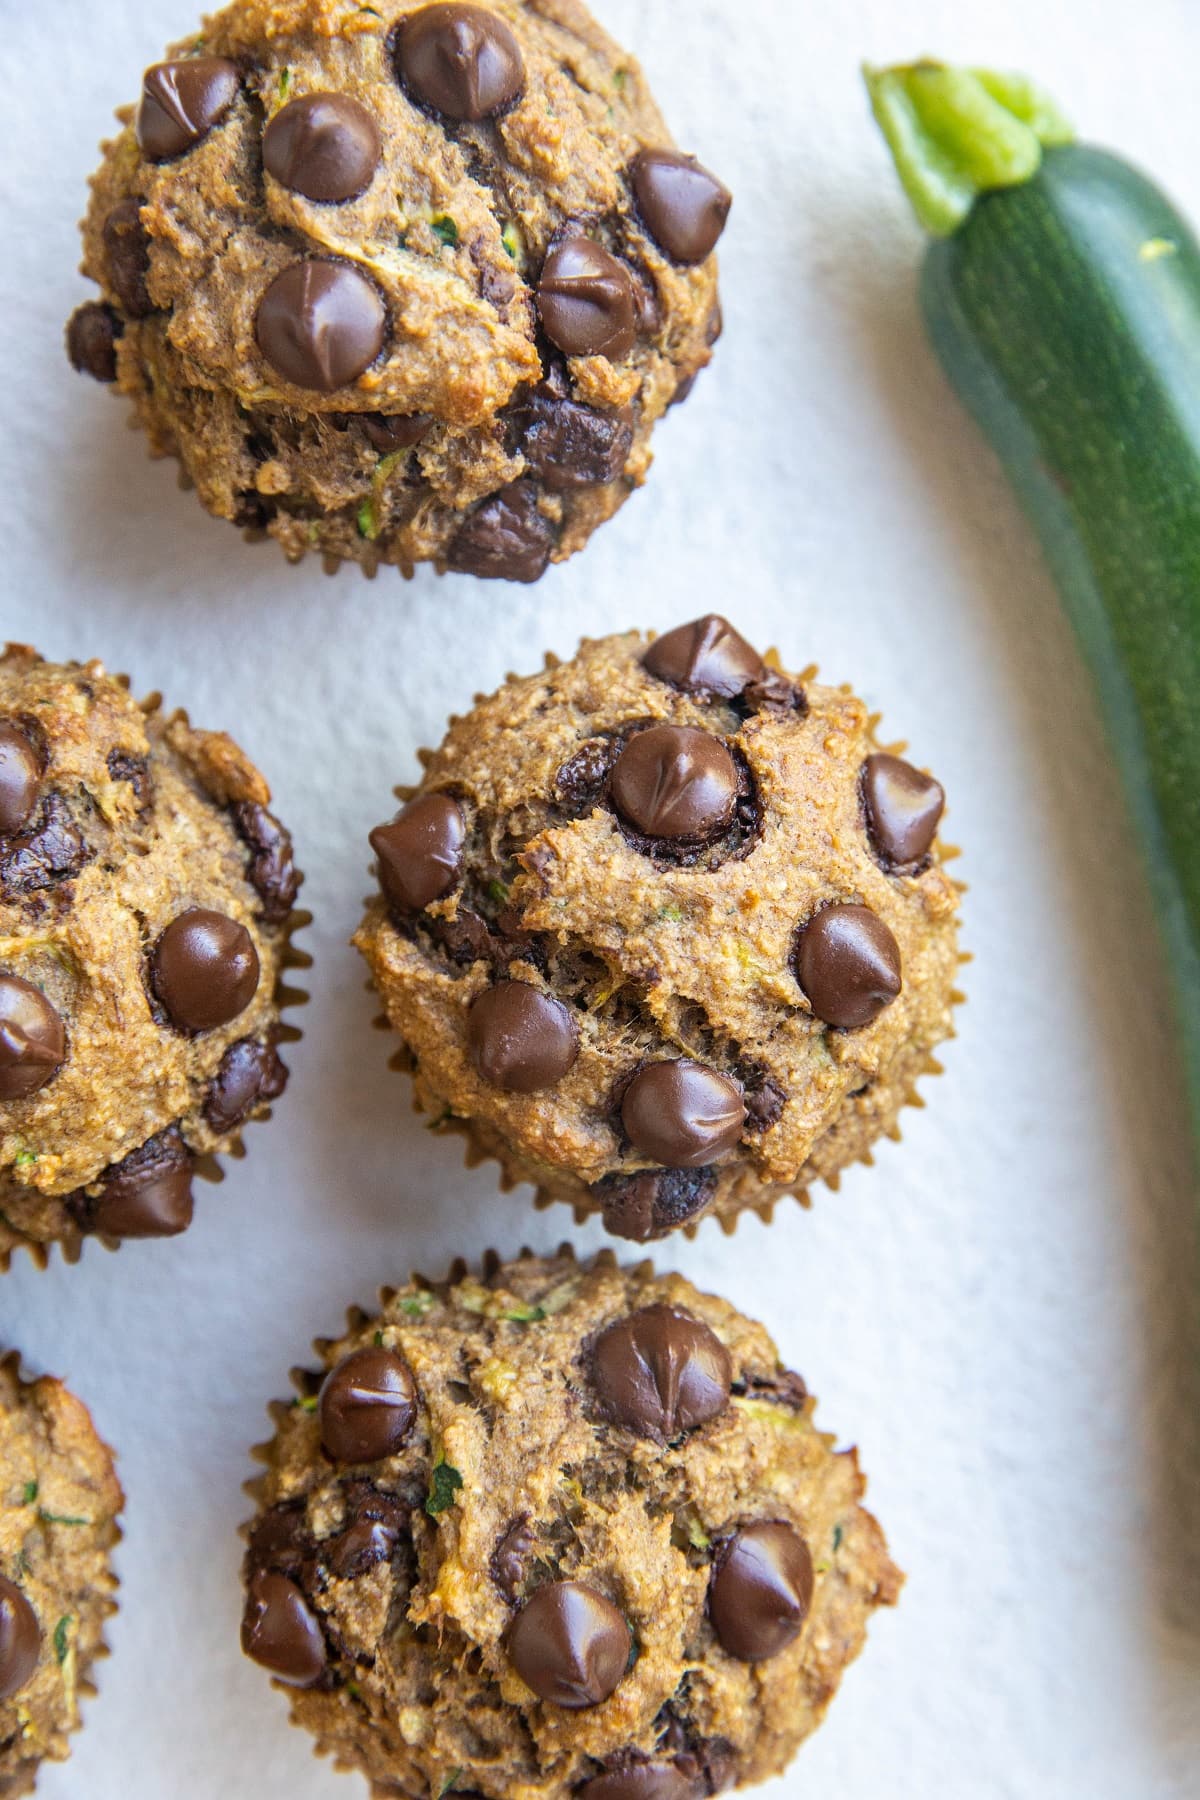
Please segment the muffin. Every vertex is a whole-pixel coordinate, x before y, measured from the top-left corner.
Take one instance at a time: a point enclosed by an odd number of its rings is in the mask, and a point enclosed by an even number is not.
[[[895,1602],[901,1583],[875,1519],[864,1509],[857,1458],[815,1427],[814,1402],[761,1327],[678,1276],[618,1267],[609,1251],[582,1267],[565,1247],[557,1256],[486,1260],[481,1279],[457,1264],[446,1281],[385,1290],[377,1316],[354,1310],[341,1337],[318,1342],[319,1369],[299,1376],[296,1399],[277,1403],[245,1559],[244,1650],[292,1690],[292,1715],[343,1768],[362,1770],[375,1797],[468,1794],[486,1800],[694,1800],[778,1773],[821,1719],[876,1607]]]
[[[956,994],[958,894],[937,839],[944,797],[938,782],[878,744],[869,709],[849,692],[771,667],[726,621],[711,615],[654,638],[637,632],[584,642],[573,660],[506,684],[455,721],[395,819],[371,833],[380,888],[356,934],[423,1106],[440,1129],[466,1132],[474,1154],[498,1157],[508,1180],[534,1182],[542,1200],[563,1199],[625,1238],[651,1240],[711,1212],[728,1225],[747,1206],[768,1215],[776,1198],[834,1178],[896,1123],[950,1024]]]
[[[268,810],[270,792],[263,778],[229,736],[192,729],[185,713],[163,714],[156,696],[139,705],[101,663],[54,665],[23,646],[9,646],[0,659],[0,1269],[20,1244],[42,1259],[55,1241],[74,1257],[87,1233],[106,1240],[175,1234],[191,1222],[193,1172],[217,1174],[216,1154],[239,1151],[242,1125],[266,1114],[288,1078],[277,1046],[298,1033],[281,1022],[283,970],[306,959],[290,947],[290,933],[306,918],[293,909],[299,883],[289,835]]]
[[[16,1354],[0,1357],[0,1795],[9,1800],[32,1791],[42,1761],[64,1762],[69,1753],[68,1738],[80,1725],[79,1700],[95,1691],[90,1678],[94,1660],[105,1653],[102,1631],[115,1608],[111,1553],[120,1536],[117,1519],[124,1502],[110,1452],[97,1436],[86,1408],[55,1379],[22,1380]]]
[[[139,106],[120,111],[121,133],[105,147],[85,222],[83,271],[102,291],[71,319],[66,342],[72,363],[131,398],[155,454],[176,455],[209,512],[275,538],[292,561],[311,550],[373,570],[383,561],[410,573],[416,563],[527,582],[576,551],[646,477],[654,422],[689,390],[720,330],[714,250],[730,208],[729,192],[693,158],[677,151],[638,67],[574,0],[422,5],[403,0],[356,7],[341,0],[235,0],[145,74]]]

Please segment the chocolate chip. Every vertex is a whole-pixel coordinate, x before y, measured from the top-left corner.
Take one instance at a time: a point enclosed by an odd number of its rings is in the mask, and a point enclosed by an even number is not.
[[[536,295],[541,322],[550,341],[569,356],[603,356],[617,362],[632,350],[636,336],[636,307],[633,283],[627,269],[599,244],[580,233],[562,239],[546,257]]]
[[[173,1024],[183,1031],[200,1032],[223,1026],[247,1009],[257,990],[261,968],[254,942],[246,928],[228,916],[209,909],[191,908],[174,919],[162,932],[151,957],[151,976],[154,989]]]
[[[589,1780],[578,1792],[578,1800],[694,1800],[695,1787],[671,1762],[656,1760],[629,1764],[623,1768],[604,1773]]]
[[[302,96],[282,107],[269,122],[263,136],[263,161],[266,171],[284,187],[316,202],[339,203],[359,197],[371,183],[381,159],[382,147],[378,126],[368,109],[346,94],[321,92]]]
[[[882,752],[868,756],[862,770],[862,791],[868,834],[879,858],[889,870],[919,864],[930,852],[945,805],[945,794],[941,784],[900,758]]]
[[[636,1072],[625,1091],[621,1109],[622,1124],[634,1148],[667,1168],[696,1168],[707,1166],[739,1143],[747,1113],[739,1084],[707,1066],[685,1058],[648,1063]]]
[[[134,320],[148,317],[155,309],[148,291],[147,279],[149,270],[149,237],[141,221],[141,202],[132,196],[121,201],[109,212],[101,232],[107,258],[110,284],[125,314]]]
[[[814,1594],[814,1572],[812,1558],[805,1540],[789,1525],[775,1520],[746,1525],[725,1544],[718,1556],[709,1587],[709,1614],[722,1648],[744,1663],[772,1659],[793,1642],[803,1628]]]
[[[518,480],[493,495],[468,515],[449,546],[446,558],[449,569],[486,578],[506,579],[526,583],[538,581],[548,565],[555,542],[554,526],[538,509],[538,488],[530,481]]]
[[[581,812],[591,809],[601,797],[607,778],[620,747],[619,741],[612,738],[587,740],[558,770],[554,782],[555,801],[566,810]]]
[[[92,1197],[81,1191],[69,1198],[67,1205],[82,1229],[118,1238],[148,1238],[178,1235],[190,1225],[193,1215],[192,1175],[194,1159],[175,1128],[151,1138],[104,1174],[100,1194]]]
[[[872,909],[857,903],[833,903],[823,908],[800,930],[795,953],[795,973],[817,1019],[835,1027],[853,1029],[869,1024],[897,998],[902,988],[901,952],[890,929]]]
[[[113,749],[106,758],[106,767],[112,782],[127,782],[132,789],[138,813],[145,811],[149,804],[153,791],[153,783],[146,757],[129,755]]]
[[[46,889],[77,874],[89,858],[88,847],[72,816],[70,808],[61,794],[50,793],[46,798],[32,830],[5,842],[0,851],[0,890],[7,896],[26,895]]]
[[[703,839],[714,835],[731,822],[738,791],[738,770],[724,743],[709,733],[689,727],[660,723],[633,734],[613,766],[610,784],[613,801],[621,815],[645,836],[670,840]]]
[[[516,38],[506,21],[495,12],[469,4],[434,4],[409,15],[395,34],[393,56],[397,77],[414,100],[451,119],[476,122],[494,116],[515,102],[523,89],[525,75],[522,54]]]
[[[328,1554],[329,1569],[338,1579],[355,1579],[393,1556],[398,1535],[395,1527],[382,1521],[362,1519],[341,1532],[331,1545]]]
[[[733,198],[721,182],[691,157],[663,149],[649,149],[638,154],[629,170],[638,208],[650,234],[672,260],[687,265],[702,262],[714,248],[725,227]]]
[[[114,309],[104,302],[92,301],[79,306],[72,315],[66,329],[66,347],[69,360],[76,371],[90,376],[98,382],[109,384],[115,382],[117,375],[117,360],[116,345],[122,331],[121,321]]]
[[[424,794],[407,803],[390,824],[375,828],[368,839],[378,858],[380,887],[389,903],[406,913],[418,913],[451,891],[460,882],[465,823],[460,806],[445,793]]]
[[[370,414],[352,415],[359,419],[365,434],[373,446],[383,454],[393,453],[397,450],[410,448],[421,442],[428,432],[433,422],[431,415],[418,413],[414,414]]]
[[[597,1339],[592,1354],[593,1383],[609,1416],[642,1436],[661,1444],[718,1416],[728,1405],[733,1368],[728,1351],[710,1328],[683,1310],[657,1303],[637,1311],[607,1328]]]
[[[523,409],[520,448],[532,473],[551,491],[567,491],[587,486],[607,484],[617,479],[624,468],[633,442],[633,427],[629,414],[605,412],[568,399],[535,393]]]
[[[314,258],[290,265],[272,280],[260,301],[256,321],[256,341],[266,360],[284,380],[308,390],[331,394],[355,381],[378,357],[386,336],[387,312],[377,287],[351,263],[325,258]]]
[[[288,1072],[273,1041],[245,1038],[234,1043],[226,1050],[208,1091],[204,1109],[206,1121],[214,1132],[224,1135],[244,1124],[256,1109],[279,1097],[286,1087]]]
[[[668,631],[653,642],[643,659],[643,665],[651,675],[688,691],[732,699],[765,675],[765,665],[756,651],[722,616],[710,614]]]
[[[744,1097],[746,1112],[746,1129],[758,1132],[764,1132],[774,1126],[782,1116],[787,1100],[786,1090],[773,1078],[763,1075],[761,1071],[756,1071],[752,1079],[747,1080],[744,1086]]]
[[[695,1170],[664,1170],[608,1175],[592,1186],[591,1193],[600,1202],[604,1224],[611,1233],[631,1241],[645,1242],[662,1237],[697,1216],[711,1201],[716,1189],[716,1172],[711,1168]]]
[[[579,1047],[578,1026],[566,1006],[528,983],[509,980],[483,990],[473,1002],[468,1015],[467,1033],[471,1059],[479,1075],[491,1085],[509,1092],[532,1093],[553,1086],[563,1079],[575,1062]]]
[[[236,64],[221,57],[203,56],[159,63],[146,70],[135,125],[137,141],[147,159],[158,162],[176,158],[197,145],[230,109],[240,89],[240,73]]]
[[[242,1651],[281,1680],[298,1687],[310,1687],[319,1680],[326,1667],[326,1649],[320,1625],[300,1588],[285,1576],[274,1573],[258,1573],[250,1581],[241,1630]]]
[[[40,759],[28,735],[16,725],[3,722],[0,726],[0,837],[7,838],[19,833],[28,821],[37,799],[42,775]]]
[[[25,1594],[11,1581],[0,1574],[0,1702],[8,1701],[26,1685],[36,1670],[41,1651],[41,1631],[37,1617]]]
[[[515,1604],[524,1582],[527,1566],[532,1556],[537,1541],[527,1514],[523,1514],[512,1522],[498,1541],[489,1561],[489,1571],[493,1580],[506,1600],[511,1604]]]
[[[620,1611],[603,1595],[585,1583],[558,1580],[537,1590],[515,1619],[508,1637],[509,1656],[519,1676],[542,1700],[569,1709],[585,1709],[601,1703],[613,1693],[625,1673],[632,1647],[631,1631]]]
[[[292,836],[265,807],[253,802],[239,802],[232,807],[231,814],[236,830],[252,851],[247,877],[262,901],[260,915],[267,923],[278,924],[285,921],[293,908],[302,879],[294,864]]]
[[[369,1346],[345,1356],[328,1375],[321,1389],[319,1412],[323,1448],[334,1461],[343,1463],[376,1462],[396,1453],[408,1437],[416,1418],[416,1386],[411,1369],[400,1355],[381,1346]]]
[[[10,1102],[28,1098],[45,1087],[58,1072],[66,1056],[66,1037],[61,1017],[39,989],[24,979],[11,974],[0,974],[0,1100]]]

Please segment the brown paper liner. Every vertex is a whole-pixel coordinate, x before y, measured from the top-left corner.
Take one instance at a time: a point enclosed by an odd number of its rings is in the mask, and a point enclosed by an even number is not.
[[[112,1554],[123,1540],[124,1534],[119,1522],[119,1514],[125,1502],[122,1492],[121,1507],[105,1527],[102,1547],[106,1553],[107,1573],[107,1590],[101,1600],[101,1616],[106,1622],[119,1612],[119,1603],[116,1597],[120,1584],[119,1579],[112,1567]],[[98,1689],[92,1674],[95,1664],[111,1656],[111,1650],[103,1635],[91,1655],[76,1665],[76,1690],[81,1701],[98,1698]],[[33,1387],[39,1378],[29,1374],[19,1351],[0,1349],[0,1375],[11,1377],[20,1391]],[[17,1800],[19,1796],[33,1791],[41,1766],[39,1762],[27,1783],[2,1790],[9,1800]],[[89,1409],[88,1417],[97,1441],[106,1452],[115,1471],[115,1458],[111,1449],[96,1433]],[[87,1721],[81,1717],[77,1730],[82,1730]]]

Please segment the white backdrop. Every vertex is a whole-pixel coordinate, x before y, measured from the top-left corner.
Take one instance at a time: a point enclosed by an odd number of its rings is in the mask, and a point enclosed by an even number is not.
[[[1151,918],[1087,684],[1037,554],[994,466],[950,398],[921,336],[912,289],[919,244],[866,111],[856,64],[926,51],[1036,70],[1089,135],[1140,158],[1200,217],[1199,11],[1186,0],[837,1],[600,0],[606,22],[645,62],[679,138],[726,178],[738,197],[722,250],[727,335],[691,401],[664,424],[651,483],[579,558],[531,590],[452,579],[326,578],[209,520],[123,425],[120,406],[65,366],[60,325],[82,295],[75,228],[97,140],[165,42],[191,28],[190,0],[0,0],[0,350],[5,411],[0,631],[58,656],[99,656],[241,740],[267,771],[308,873],[312,996],[288,1094],[183,1239],[38,1273],[22,1258],[0,1285],[0,1337],[73,1384],[118,1449],[129,1498],[113,1650],[71,1763],[44,1776],[43,1800],[353,1800],[364,1788],[317,1762],[237,1643],[240,1483],[288,1366],[383,1280],[487,1245],[548,1247],[570,1231],[567,1212],[536,1216],[412,1115],[347,941],[366,885],[366,835],[450,710],[580,635],[726,609],[750,638],[856,685],[945,781],[964,858],[970,1002],[926,1111],[907,1115],[904,1140],[804,1213],[669,1245],[661,1256],[765,1320],[821,1398],[823,1424],[861,1446],[876,1507],[911,1578],[898,1612],[881,1617],[831,1716],[771,1798],[1155,1800],[1200,1792],[1200,1567],[1195,1218],[1184,1117]]]

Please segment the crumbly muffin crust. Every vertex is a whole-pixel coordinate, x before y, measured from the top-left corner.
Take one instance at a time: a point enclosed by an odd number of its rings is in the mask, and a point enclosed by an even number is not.
[[[115,1610],[111,1553],[121,1534],[116,1520],[124,1501],[109,1450],[99,1441],[86,1408],[55,1379],[22,1380],[16,1354],[0,1355],[0,1798],[12,1800],[33,1790],[41,1762],[66,1760],[69,1735],[80,1727],[79,1700],[95,1691],[90,1677],[95,1658],[104,1654],[104,1623]]]
[[[726,622],[709,617],[657,641],[637,632],[583,643],[574,659],[506,684],[453,722],[397,820],[373,834],[383,886],[356,934],[423,1106],[443,1129],[466,1131],[476,1152],[498,1157],[507,1176],[603,1218],[617,1234],[647,1240],[711,1212],[724,1222],[837,1173],[889,1133],[950,1026],[956,999],[958,893],[935,837],[942,790],[912,766],[880,752],[868,708],[849,691],[770,669]],[[711,666],[656,673],[652,664],[707,641]],[[892,836],[872,835],[876,812]]]
[[[692,1800],[779,1772],[821,1719],[877,1605],[894,1603],[902,1580],[862,1499],[857,1457],[817,1430],[804,1382],[784,1369],[765,1330],[678,1276],[618,1267],[609,1252],[581,1266],[566,1247],[554,1257],[488,1258],[480,1278],[458,1264],[446,1282],[415,1281],[383,1294],[377,1316],[354,1311],[342,1336],[318,1342],[319,1369],[300,1376],[297,1399],[278,1403],[248,1540],[243,1647],[292,1685],[292,1714],[340,1764],[366,1773],[373,1795],[422,1799],[452,1791],[489,1800]],[[786,1554],[746,1587],[737,1559],[765,1535]]]
[[[67,347],[74,365],[130,396],[155,453],[178,456],[209,511],[274,537],[293,561],[314,549],[329,559],[412,568],[419,561],[527,581],[574,552],[646,476],[652,427],[707,362],[720,325],[713,245],[729,206],[720,182],[678,155],[639,68],[575,0],[491,0],[487,7],[423,7],[410,0],[235,0],[147,74],[141,109],[127,108],[96,176],[84,229],[84,271],[103,291],[71,320]]]
[[[89,1231],[107,1239],[178,1231],[191,1219],[191,1172],[215,1172],[212,1156],[238,1148],[241,1124],[264,1113],[287,1079],[277,1045],[298,1033],[280,1023],[283,970],[307,959],[290,947],[298,882],[288,835],[270,813],[267,783],[228,736],[193,729],[184,713],[163,714],[156,696],[140,705],[100,663],[58,665],[11,645],[0,659],[0,1267],[19,1244],[39,1253],[56,1240],[72,1255]]]

